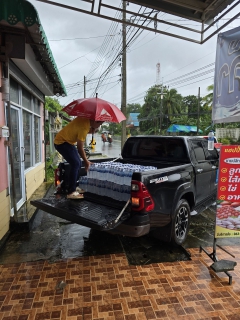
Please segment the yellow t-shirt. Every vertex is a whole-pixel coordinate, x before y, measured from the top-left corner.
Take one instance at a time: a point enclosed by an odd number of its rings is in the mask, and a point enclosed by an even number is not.
[[[86,141],[85,140],[90,128],[90,120],[88,119],[77,117],[63,128],[60,132],[58,132],[54,140],[54,144],[58,145],[63,143],[66,142],[73,145],[78,141],[76,140],[84,141]]]

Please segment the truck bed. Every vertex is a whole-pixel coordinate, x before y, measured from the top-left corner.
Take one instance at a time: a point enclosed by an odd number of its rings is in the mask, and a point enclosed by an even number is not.
[[[126,204],[125,202],[114,201],[107,197],[98,197],[94,194],[88,193],[84,193],[84,200],[72,200],[68,199],[63,195],[54,195],[47,198],[31,201],[31,204],[39,209],[66,220],[91,228],[104,231],[112,230],[113,229],[120,224],[129,217],[129,209],[127,206],[122,215],[121,218],[117,219],[122,210]]]
[[[185,164],[190,163],[190,161],[176,161],[178,160],[172,161],[168,160],[150,159],[119,159],[117,162],[132,164],[146,166],[154,166],[158,168],[156,169],[161,169],[168,168]]]

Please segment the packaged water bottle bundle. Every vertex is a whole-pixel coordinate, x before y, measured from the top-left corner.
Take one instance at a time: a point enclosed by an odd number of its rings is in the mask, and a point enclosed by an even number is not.
[[[87,192],[94,193],[101,196],[107,196],[116,200],[121,201],[128,201],[129,197],[130,197],[132,176],[133,172],[141,172],[158,169],[156,167],[150,166],[145,166],[129,164],[124,164],[117,162],[113,162],[104,162],[92,164],[86,176],[82,176],[79,182],[79,186]]]

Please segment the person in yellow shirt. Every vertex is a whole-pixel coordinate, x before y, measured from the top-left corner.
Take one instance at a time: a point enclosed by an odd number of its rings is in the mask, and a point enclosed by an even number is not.
[[[67,197],[69,199],[82,199],[83,195],[76,191],[78,176],[79,171],[81,167],[81,158],[84,160],[85,168],[87,172],[91,163],[86,157],[84,150],[84,144],[86,137],[88,133],[94,133],[96,129],[104,122],[100,121],[96,121],[84,118],[77,117],[63,128],[63,129],[58,132],[54,140],[54,144],[55,148],[63,157],[70,165],[69,182],[69,187]],[[74,146],[77,142],[77,148]],[[81,157],[80,159],[79,154]]]

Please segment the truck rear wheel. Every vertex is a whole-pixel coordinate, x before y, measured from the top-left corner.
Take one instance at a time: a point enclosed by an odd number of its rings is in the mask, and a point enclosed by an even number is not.
[[[185,241],[188,234],[190,222],[190,209],[189,205],[187,201],[183,199],[181,199],[178,203],[176,208],[174,214],[172,222],[172,232],[171,241],[173,244],[180,245]]]

